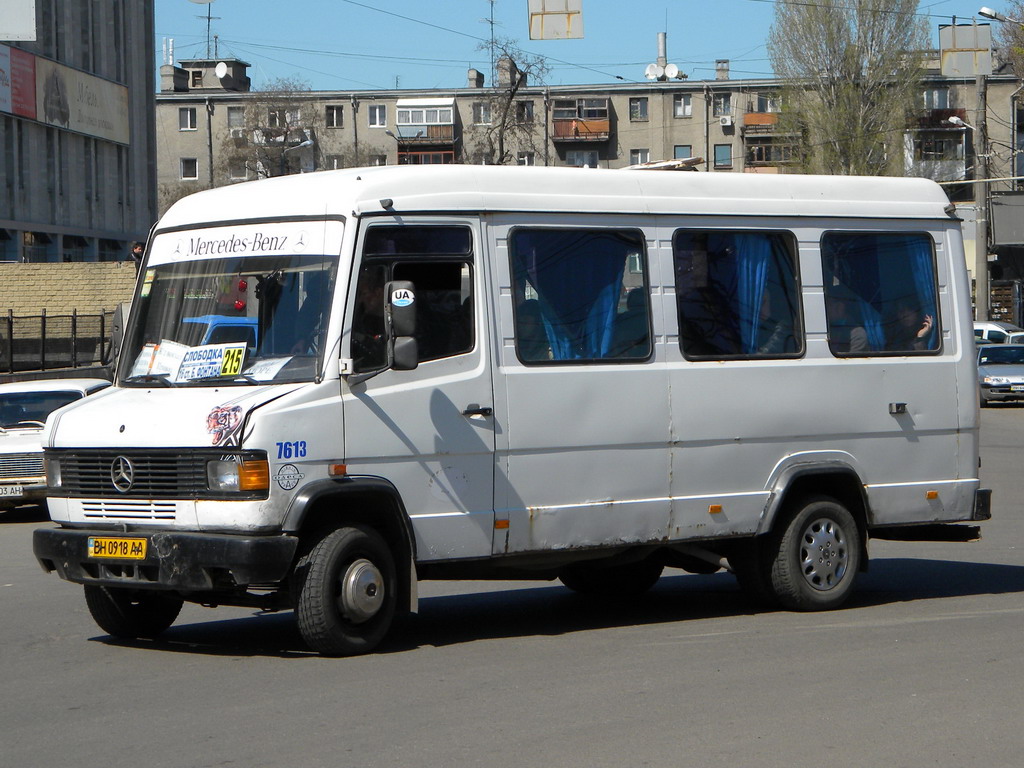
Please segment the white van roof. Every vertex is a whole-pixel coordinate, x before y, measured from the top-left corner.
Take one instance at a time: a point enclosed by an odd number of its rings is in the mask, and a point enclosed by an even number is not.
[[[348,216],[380,213],[506,211],[597,213],[671,213],[720,214],[726,212],[744,215],[947,219],[948,198],[939,186],[930,180],[917,178],[860,177],[683,172],[542,167],[453,165],[391,166],[305,173],[227,186],[191,195],[175,203],[160,222],[160,229],[206,223],[295,216]]]

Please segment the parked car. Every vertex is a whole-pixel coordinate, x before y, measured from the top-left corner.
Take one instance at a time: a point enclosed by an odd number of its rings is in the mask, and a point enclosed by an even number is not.
[[[1005,343],[1009,341],[1010,334],[1016,332],[1020,332],[1024,333],[1024,329],[1011,323],[1000,321],[976,321],[974,324],[974,332],[975,338],[978,343]]]
[[[0,510],[9,509],[19,505],[44,499],[46,486],[43,465],[42,433],[47,417],[56,409],[110,386],[110,381],[96,378],[69,378],[65,379],[39,380],[0,384]]]
[[[980,347],[978,351],[978,365],[980,389],[980,405],[984,407],[995,401],[1024,400],[1024,345],[1012,344],[995,344]]]

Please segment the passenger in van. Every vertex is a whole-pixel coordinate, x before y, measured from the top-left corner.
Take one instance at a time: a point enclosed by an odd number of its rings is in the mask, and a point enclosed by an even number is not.
[[[829,343],[833,353],[864,353],[870,351],[867,332],[859,320],[859,313],[854,298],[839,297],[833,300],[828,300]]]
[[[901,303],[897,309],[895,321],[889,324],[893,330],[887,341],[886,348],[891,351],[914,350],[927,349],[929,345],[929,338],[933,330],[934,318],[926,313],[922,318],[920,310],[906,303]]]
[[[766,355],[787,353],[797,351],[797,345],[792,326],[787,322],[783,322],[782,318],[789,318],[790,314],[784,313],[777,316],[773,313],[771,291],[765,291],[762,302],[758,327],[758,336],[757,353]]]
[[[363,267],[358,282],[352,326],[352,352],[355,369],[359,371],[369,370],[385,365],[385,350],[384,290],[385,274],[383,265],[369,265]]]

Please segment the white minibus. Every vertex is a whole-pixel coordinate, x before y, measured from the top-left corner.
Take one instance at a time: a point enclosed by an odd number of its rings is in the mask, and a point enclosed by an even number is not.
[[[990,513],[990,493],[979,486],[976,357],[960,224],[940,187],[928,180],[454,165],[365,168],[297,175],[200,192],[175,203],[151,233],[118,359],[114,387],[61,411],[46,431],[49,514],[56,525],[35,531],[33,549],[43,568],[84,586],[88,608],[101,629],[117,637],[153,637],[171,626],[184,602],[294,610],[303,639],[323,655],[354,655],[377,647],[399,615],[416,610],[418,581],[426,579],[556,579],[575,592],[625,596],[651,588],[666,567],[707,574],[725,568],[757,600],[795,610],[831,609],[842,604],[865,567],[869,537],[972,536]]]

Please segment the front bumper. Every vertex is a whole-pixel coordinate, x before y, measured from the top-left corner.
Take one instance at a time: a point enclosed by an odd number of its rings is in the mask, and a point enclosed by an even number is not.
[[[24,480],[6,479],[0,482],[0,508],[8,508],[23,504],[34,503],[45,499],[47,494],[47,487],[45,483],[45,478],[29,478]],[[9,492],[16,487],[20,488],[19,493]],[[8,489],[7,492],[1,489]]]
[[[981,397],[984,402],[995,402],[1024,400],[1024,391],[1013,391],[1010,384],[1002,385],[981,385]]]
[[[33,552],[45,571],[57,571],[61,578],[77,583],[115,587],[176,590],[186,592],[208,592],[257,585],[279,584],[290,574],[299,539],[292,536],[249,536],[168,531],[115,534],[109,530],[88,530],[65,528],[41,528],[33,532]],[[90,536],[107,536],[124,535],[130,539],[147,539],[147,556],[142,560],[97,559],[88,556],[88,540]]]

